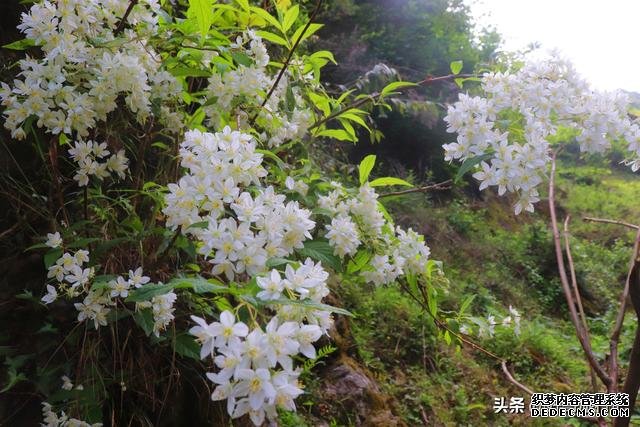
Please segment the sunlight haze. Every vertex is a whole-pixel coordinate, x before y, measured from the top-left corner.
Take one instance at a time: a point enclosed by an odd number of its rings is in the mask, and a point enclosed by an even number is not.
[[[637,49],[638,31],[638,19],[640,15],[640,1],[630,0],[612,0],[607,2],[571,0],[554,1],[550,0],[525,1],[521,0],[467,0],[473,14],[481,25],[494,26],[504,39],[503,49],[514,50],[523,48],[532,42],[539,42],[543,51],[556,48],[574,63],[578,71],[598,89],[611,90],[619,88],[640,93],[640,56]]]

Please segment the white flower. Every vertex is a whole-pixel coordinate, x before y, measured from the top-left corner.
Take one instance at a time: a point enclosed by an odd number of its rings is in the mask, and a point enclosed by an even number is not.
[[[237,376],[241,381],[234,387],[234,393],[242,395],[248,395],[249,400],[249,404],[252,410],[256,411],[260,409],[266,400],[275,399],[276,391],[271,382],[271,376],[268,370],[263,368],[259,368],[255,370],[249,369],[239,369]]]
[[[326,236],[329,240],[329,242],[334,249],[334,253],[342,257],[355,254],[360,243],[356,224],[347,216],[342,215],[333,218],[330,224],[326,226],[328,232]]]
[[[109,283],[111,289],[110,293],[111,297],[119,297],[126,298],[129,293],[130,283],[121,276],[118,276],[116,280]]]
[[[147,283],[151,280],[150,279],[149,277],[143,275],[143,272],[142,267],[138,267],[135,271],[129,270],[129,274],[128,275],[130,284],[134,286],[136,288],[138,288]]]
[[[284,284],[278,271],[273,269],[268,277],[258,277],[256,281],[258,285],[264,291],[260,291],[257,295],[258,298],[264,300],[275,300],[280,298],[281,294],[284,289]]]
[[[63,242],[59,232],[54,232],[56,233],[47,233],[47,239],[45,243],[48,246],[52,248],[56,248],[61,246]]]
[[[216,336],[216,346],[222,347],[235,340],[237,340],[241,337],[245,337],[248,333],[248,326],[242,322],[235,322],[235,316],[229,311],[224,310],[220,315],[220,322],[215,322],[210,325],[212,333]]]
[[[214,346],[216,335],[211,325],[210,325],[203,319],[199,317],[195,316],[191,316],[191,319],[199,325],[192,327],[189,331],[190,334],[195,336],[197,340],[201,345],[200,357],[203,359],[208,356],[213,355],[214,350]]]
[[[54,286],[50,285],[46,285],[47,290],[47,294],[44,295],[41,299],[45,304],[49,304],[55,301],[56,300],[58,295],[56,290]]]
[[[69,282],[72,288],[74,288],[87,285],[89,281],[93,275],[93,269],[89,268],[83,269],[75,264],[71,269],[71,274],[65,275],[65,280]]]

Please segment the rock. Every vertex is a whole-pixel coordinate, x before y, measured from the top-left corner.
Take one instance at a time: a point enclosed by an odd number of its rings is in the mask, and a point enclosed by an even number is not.
[[[343,354],[332,364],[328,366],[322,376],[323,381],[320,387],[320,393],[325,404],[318,405],[318,409],[326,415],[331,414],[346,418],[353,424],[357,426],[405,426],[404,422],[393,413],[390,403],[390,398],[384,395],[371,375],[352,358]]]

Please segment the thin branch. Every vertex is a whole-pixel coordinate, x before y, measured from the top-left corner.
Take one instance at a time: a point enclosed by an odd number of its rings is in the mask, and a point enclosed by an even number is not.
[[[637,230],[640,230],[640,226],[622,221],[607,219],[588,217],[583,217],[583,221],[594,222],[613,224],[620,225]]]
[[[130,0],[130,2],[128,6],[115,31],[114,32],[114,36],[116,36],[121,32],[123,31],[128,17],[132,11],[134,7],[138,2],[138,0]]]
[[[429,308],[428,297],[422,286],[420,289],[423,299],[422,301],[416,296],[411,291],[405,283],[399,282],[404,291],[408,293],[409,296],[421,306],[424,311],[431,317],[438,328],[446,331],[461,342],[481,352],[502,364],[504,372],[506,365],[506,360],[497,355],[459,333],[455,332],[442,321],[432,314]],[[532,394],[531,390],[526,387],[516,380],[507,369],[505,375],[508,381],[527,393]]]
[[[618,379],[618,349],[619,339],[623,325],[625,316],[627,299],[629,295],[630,285],[636,262],[636,258],[640,245],[640,230],[639,228],[634,243],[629,268],[623,290],[620,297],[620,303],[614,327],[611,334],[610,343],[610,375],[613,380],[614,387],[613,391],[617,391]]]
[[[515,385],[520,389],[529,394],[532,395],[534,394],[533,391],[516,380],[508,369],[506,360],[502,360],[501,365],[503,371],[508,380]]]
[[[380,93],[374,92],[368,96],[358,99],[351,104],[328,116],[316,122],[308,128],[312,130],[339,116],[348,111],[359,107],[380,96]],[[461,74],[457,75],[451,74],[446,76],[432,77],[430,76],[421,81],[420,81],[415,84],[422,86],[458,78],[478,77],[473,74]],[[396,89],[400,91],[410,88],[414,86],[406,86],[408,87]]]
[[[58,169],[58,158],[57,141],[55,138],[51,138],[49,145],[49,157],[51,169],[51,174],[53,183],[53,187],[52,191],[55,193],[55,197],[58,199],[59,209],[62,213],[66,224],[70,224],[69,217],[64,202],[64,197],[62,192],[61,181],[61,177],[60,173]]]
[[[0,233],[0,239],[4,238],[5,236],[9,235],[19,228],[19,227],[21,224],[22,223],[18,222],[8,229],[1,232]]]
[[[311,15],[308,21],[302,31],[298,37],[295,41],[284,63],[273,84],[261,105],[261,107],[264,107],[276,89],[281,79],[289,65],[293,55],[306,32],[317,15],[324,0],[317,0],[316,6]]]
[[[473,78],[479,76],[476,74],[450,74],[448,75],[441,76],[435,77],[429,76],[416,84],[421,85],[436,83],[442,81],[450,80],[460,78]]]
[[[396,196],[414,193],[420,192],[424,192],[444,190],[450,189],[451,187],[452,180],[447,180],[442,182],[421,187],[414,188],[410,189],[393,192],[385,193],[379,195],[379,198],[392,196]]]
[[[606,385],[607,389],[611,387],[612,380],[602,367],[596,358],[593,352],[589,341],[585,334],[581,324],[578,319],[578,314],[573,299],[564,261],[563,253],[556,213],[555,198],[555,189],[556,153],[554,152],[552,156],[552,163],[549,181],[549,207],[557,262],[559,274],[564,294],[568,304],[570,318],[574,326],[579,341],[582,347],[588,363],[591,365],[602,382]]]
[[[586,338],[590,341],[589,330],[585,313],[583,307],[582,301],[577,282],[575,268],[572,256],[569,235],[569,230],[570,214],[565,218],[564,225],[564,235],[565,251],[569,268],[574,299],[577,303],[582,324]],[[595,373],[592,367],[590,366],[591,385],[594,392],[597,392],[597,386]]]
[[[316,122],[308,128],[312,130],[341,115],[348,111],[359,107],[373,100],[380,95],[376,92],[364,98],[361,98],[355,101],[351,104],[328,116]]]
[[[634,245],[634,255],[633,266],[631,269],[629,284],[629,296],[637,318],[636,332],[629,358],[629,365],[624,383],[621,391],[628,394],[629,398],[629,414],[633,413],[638,392],[640,388],[640,254],[638,251],[638,245]],[[614,427],[625,427],[629,425],[630,417],[619,417],[614,420]]]

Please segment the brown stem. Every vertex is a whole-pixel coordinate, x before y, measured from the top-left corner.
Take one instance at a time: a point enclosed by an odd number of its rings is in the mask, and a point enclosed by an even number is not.
[[[70,224],[69,217],[64,203],[64,199],[60,182],[61,181],[60,174],[58,168],[58,163],[57,138],[51,138],[49,146],[49,157],[51,168],[51,173],[55,195],[58,200],[59,208],[63,215],[65,221],[68,226]]]
[[[435,191],[442,190],[446,190],[451,188],[450,184],[451,184],[452,180],[447,180],[442,182],[421,187],[414,188],[406,190],[399,191],[380,194],[379,198],[392,196],[396,196],[414,193],[421,192]]]
[[[564,236],[565,250],[569,267],[572,288],[573,290],[573,296],[577,304],[585,335],[590,342],[589,330],[577,282],[574,263],[573,261],[569,237],[569,229],[570,215],[567,215],[564,222]],[[597,380],[593,368],[589,365],[590,369],[591,383],[592,389],[595,393],[597,390]]]
[[[125,29],[124,28],[127,19],[134,7],[138,2],[138,0],[130,0],[130,2],[128,6],[115,31],[114,32],[114,36],[116,36],[121,32]]]
[[[502,360],[501,365],[503,371],[505,375],[511,383],[512,383],[525,392],[531,395],[533,394],[533,391],[516,380],[508,369],[506,360]]]
[[[623,325],[626,311],[626,302],[629,295],[630,284],[636,263],[636,257],[640,244],[640,230],[639,228],[634,242],[630,264],[624,287],[620,297],[620,302],[615,324],[611,334],[610,343],[610,373],[617,390],[618,380],[618,349],[619,339]]]
[[[400,282],[400,284],[403,289],[412,299],[418,303],[422,308],[432,319],[437,327],[442,330],[446,331],[461,342],[481,352],[495,360],[501,363],[506,379],[520,389],[530,394],[533,394],[531,390],[516,380],[506,368],[506,360],[497,355],[471,340],[465,337],[461,334],[455,332],[442,321],[432,314],[429,308],[428,297],[424,288],[420,286],[420,290],[423,300],[414,295],[405,283]]]
[[[442,76],[435,77],[429,76],[416,84],[420,85],[431,84],[433,83],[460,78],[466,78],[479,77],[475,74],[450,74]]]
[[[596,222],[612,224],[621,225],[630,228],[638,230],[640,229],[640,226],[622,221],[607,219],[596,218],[590,217],[583,217],[584,222],[585,221],[592,222]]]
[[[289,65],[293,55],[307,30],[319,12],[322,4],[324,0],[318,0],[314,9],[308,21],[300,34],[296,40],[295,40],[293,45],[289,52],[287,57],[271,88],[270,89],[260,107],[264,107],[276,89],[281,79]]]
[[[583,349],[587,361],[594,370],[603,383],[609,389],[611,385],[612,381],[595,357],[588,339],[579,320],[566,271],[556,213],[555,198],[555,188],[554,179],[556,167],[556,153],[552,154],[552,163],[549,182],[549,205],[556,257],[558,266],[559,274],[565,298],[568,304],[570,318],[574,326],[579,341]]]
[[[640,386],[640,254],[638,251],[638,238],[634,247],[634,258],[633,265],[630,272],[629,289],[629,294],[632,305],[636,313],[637,319],[636,332],[629,359],[629,366],[625,381],[622,388],[622,392],[628,394],[629,398],[629,413],[633,411]],[[628,426],[630,421],[630,417],[621,417],[614,420],[614,427]]]

